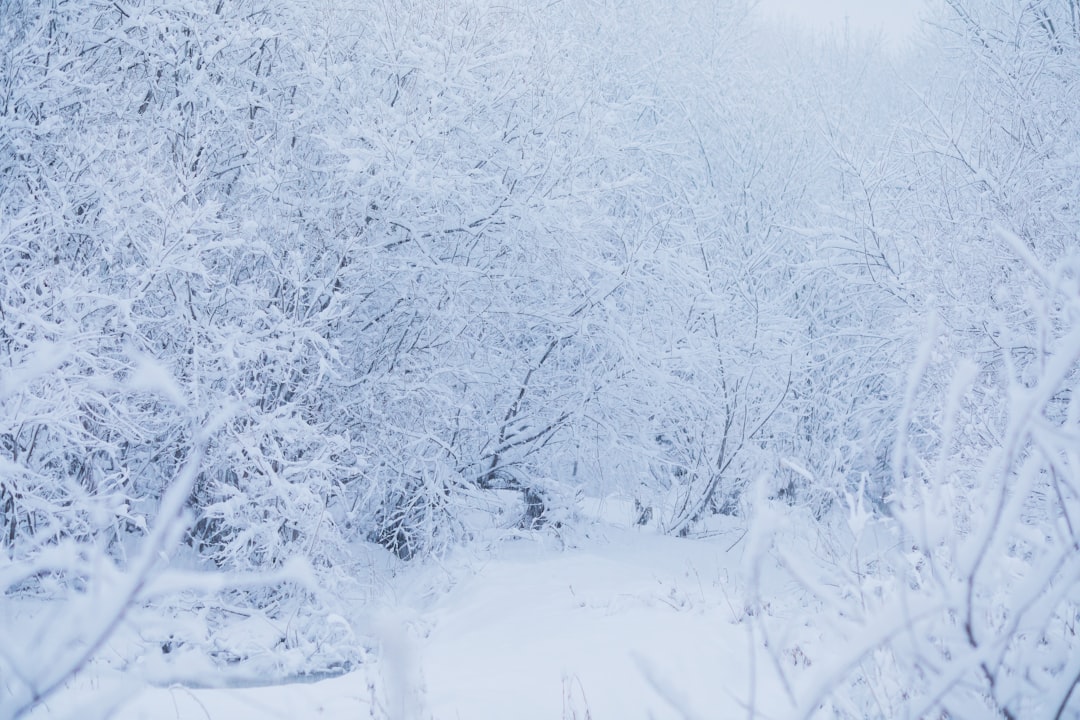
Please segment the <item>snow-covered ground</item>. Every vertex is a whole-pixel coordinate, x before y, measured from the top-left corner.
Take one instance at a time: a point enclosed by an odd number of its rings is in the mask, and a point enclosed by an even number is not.
[[[531,546],[509,547],[476,569],[476,574],[463,579],[419,621],[424,637],[417,644],[430,712],[436,718],[547,718],[592,716],[598,718],[732,716],[749,698],[749,648],[746,628],[740,625],[740,596],[722,542],[690,542],[650,535],[612,538],[612,530],[582,547],[557,553]]]
[[[440,560],[407,566],[385,574],[369,606],[358,610],[357,634],[374,639],[370,660],[351,673],[312,682],[224,688],[150,686],[130,673],[111,670],[86,674],[34,717],[65,717],[91,705],[118,719],[355,718],[495,719],[518,718],[687,718],[772,717],[790,707],[776,674],[776,666],[752,632],[743,568],[748,541],[735,523],[705,539],[678,539],[621,524],[599,522],[569,538],[548,533],[459,550]],[[784,592],[779,587],[771,611],[775,612]],[[789,653],[794,671],[801,656]]]

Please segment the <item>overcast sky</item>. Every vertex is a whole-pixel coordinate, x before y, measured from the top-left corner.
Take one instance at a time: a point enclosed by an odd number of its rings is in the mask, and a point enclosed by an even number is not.
[[[923,0],[760,0],[762,10],[768,15],[777,15],[788,18],[811,29],[824,31],[833,28],[842,29],[846,20],[852,30],[871,32],[879,29],[883,31],[888,42],[893,44],[903,41],[914,29],[924,4]]]

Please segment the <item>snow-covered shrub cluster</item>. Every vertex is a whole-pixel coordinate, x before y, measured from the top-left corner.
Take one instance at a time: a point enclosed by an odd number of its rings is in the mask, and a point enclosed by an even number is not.
[[[1073,717],[1076,712],[1078,587],[1076,515],[1080,484],[1076,449],[1080,440],[1080,409],[1074,393],[1080,378],[1080,250],[1077,205],[1080,159],[1075,149],[1080,138],[1080,16],[1075,3],[976,3],[948,0],[912,71],[924,80],[909,89],[918,101],[886,148],[860,152],[837,164],[861,190],[851,196],[852,208],[863,195],[862,219],[852,229],[866,255],[862,274],[896,298],[879,306],[898,318],[907,378],[892,377],[887,467],[887,517],[875,512],[863,493],[838,493],[840,513],[813,532],[814,554],[792,546],[770,510],[763,515],[762,542],[798,578],[818,616],[794,622],[814,663],[788,686],[799,717]],[[791,633],[791,625],[760,620],[764,632]]]
[[[518,8],[469,2],[384,8],[359,3],[319,6],[271,0],[254,2],[8,4],[5,8],[4,221],[5,458],[12,473],[2,492],[10,557],[23,558],[47,539],[102,540],[121,553],[124,539],[152,525],[160,496],[193,445],[192,427],[214,424],[188,505],[195,518],[186,541],[203,557],[231,571],[273,567],[298,554],[319,568],[336,565],[353,539],[374,539],[406,558],[470,535],[460,519],[478,492],[502,487],[522,493],[528,524],[600,477],[636,468],[627,490],[664,493],[665,527],[681,530],[708,508],[730,508],[742,482],[732,462],[764,433],[790,382],[756,366],[788,358],[783,320],[760,285],[787,271],[777,253],[779,206],[794,202],[771,192],[792,170],[770,166],[769,135],[747,111],[763,94],[748,77],[744,11],[699,7],[690,18],[671,12],[665,36],[651,37],[642,18],[622,9]],[[690,63],[709,67],[724,104],[680,107],[694,92]],[[654,69],[633,42],[649,40],[655,53],[688,32],[687,54]]]

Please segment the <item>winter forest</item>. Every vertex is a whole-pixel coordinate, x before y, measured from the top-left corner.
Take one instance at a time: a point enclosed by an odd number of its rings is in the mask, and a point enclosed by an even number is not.
[[[0,718],[514,718],[1080,718],[1080,266],[1080,2],[1076,0],[943,0],[929,4],[916,34],[895,47],[851,31],[811,32],[732,0],[0,0]]]

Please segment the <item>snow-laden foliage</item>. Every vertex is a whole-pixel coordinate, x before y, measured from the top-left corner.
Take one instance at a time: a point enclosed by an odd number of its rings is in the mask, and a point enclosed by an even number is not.
[[[1014,252],[1035,296],[1025,316],[1034,332],[1012,327],[1012,338],[1028,342],[1041,356],[1035,369],[1010,362],[988,381],[974,361],[955,362],[946,352],[945,330],[931,328],[912,369],[902,420],[891,518],[876,517],[861,495],[850,493],[843,500],[843,515],[810,543],[816,552],[786,542],[804,532],[782,527],[775,510],[764,513],[757,561],[765,563],[766,551],[794,576],[819,614],[812,624],[801,617],[793,623],[762,619],[763,632],[801,639],[778,651],[807,653],[808,670],[793,675],[790,692],[797,716],[878,717],[945,715],[952,717],[1070,717],[1076,708],[1078,642],[1074,627],[1079,606],[1076,515],[1080,484],[1076,449],[1080,440],[1080,413],[1073,391],[1080,373],[1080,306],[1077,285],[1080,258],[1076,254],[1048,269],[1037,262],[1019,237],[1000,229],[996,238]],[[921,395],[931,391],[941,365],[948,365],[953,379],[945,399],[933,453],[909,433]],[[991,419],[982,413],[987,395],[1001,399],[1002,413]],[[987,444],[976,452],[968,438],[981,433]]]
[[[904,151],[882,152],[878,162],[904,184],[877,185],[865,197],[883,199],[875,216],[903,264],[890,276],[868,259],[863,269],[925,320],[906,335],[910,367],[894,402],[888,505],[891,517],[876,517],[862,492],[841,496],[842,522],[818,530],[819,554],[764,540],[821,611],[815,623],[796,622],[812,666],[788,685],[798,717],[1072,717],[1077,710],[1077,584],[1075,516],[1080,482],[1075,448],[1080,440],[1075,389],[1080,376],[1076,183],[1080,173],[1077,155],[1080,18],[1073,3],[967,3],[947,2],[937,28],[930,34],[932,78],[918,89],[920,109],[898,130]],[[762,535],[780,540],[780,527],[765,521]],[[793,632],[762,619],[763,632]]]

